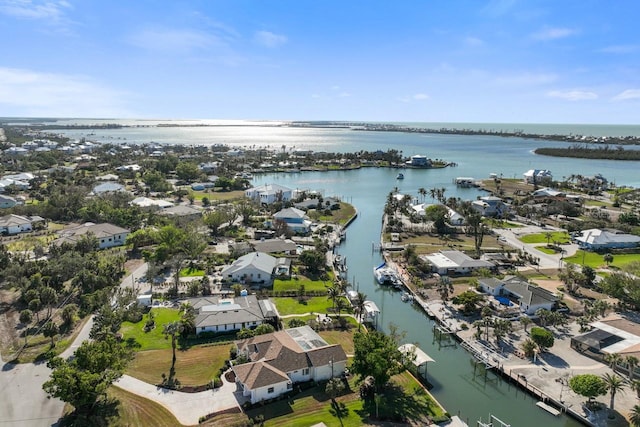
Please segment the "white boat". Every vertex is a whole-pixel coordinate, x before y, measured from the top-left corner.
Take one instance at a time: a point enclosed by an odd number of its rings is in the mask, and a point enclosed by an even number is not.
[[[377,281],[380,285],[391,285],[400,290],[404,284],[401,279],[397,272],[393,269],[387,266],[384,263],[379,266],[374,268],[373,272],[375,277]]]
[[[414,298],[413,295],[407,292],[403,292],[401,299],[404,302],[413,302]]]
[[[397,177],[395,178],[399,180],[405,179],[404,178],[404,174],[402,173],[398,173]]]

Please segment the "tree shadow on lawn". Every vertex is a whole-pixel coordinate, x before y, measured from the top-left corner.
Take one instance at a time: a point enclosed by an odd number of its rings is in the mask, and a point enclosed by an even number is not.
[[[429,423],[429,418],[436,415],[432,407],[426,399],[427,395],[423,392],[418,391],[413,393],[408,393],[400,386],[393,384],[386,387],[378,406],[378,420],[388,420],[400,422],[406,422],[410,420],[419,423]],[[369,418],[376,419],[376,406],[375,399],[370,399],[365,401],[362,410],[354,411],[364,419]]]
[[[80,414],[76,411],[66,414],[62,417],[57,425],[62,427],[79,426],[103,426],[110,425],[112,420],[116,420],[120,417],[120,413],[119,409],[120,401],[114,398],[107,398],[96,403],[91,412],[91,414]]]

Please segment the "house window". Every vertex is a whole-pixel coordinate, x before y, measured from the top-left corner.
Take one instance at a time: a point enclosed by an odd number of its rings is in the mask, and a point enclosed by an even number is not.
[[[258,278],[261,278],[261,274],[259,272],[257,275]]]
[[[290,390],[292,389],[292,383],[288,383],[287,385],[287,389]]]
[[[309,368],[305,368],[302,370],[302,374],[305,375],[309,375]]]
[[[269,387],[267,391],[269,392],[267,393],[274,393],[274,387]]]

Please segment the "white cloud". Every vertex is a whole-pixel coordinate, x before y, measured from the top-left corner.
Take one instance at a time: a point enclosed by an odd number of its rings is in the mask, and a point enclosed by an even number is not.
[[[557,80],[557,75],[549,73],[535,73],[525,72],[523,73],[517,73],[509,75],[497,76],[494,80],[495,83],[502,85],[508,85],[525,86],[546,84],[551,83]]]
[[[614,45],[608,46],[603,48],[599,50],[599,52],[616,54],[626,54],[636,52],[640,47],[640,46],[636,45]]]
[[[627,89],[619,94],[612,98],[612,100],[617,101],[640,99],[640,89]]]
[[[267,31],[257,31],[254,36],[254,41],[259,44],[266,47],[270,48],[274,48],[286,43],[287,41],[287,37],[282,35],[277,34]]]
[[[406,103],[410,103],[414,101],[422,101],[430,98],[429,97],[428,95],[423,93],[418,93],[416,94],[407,96],[403,96],[396,98],[398,102]]]
[[[127,94],[121,91],[114,90],[84,76],[45,73],[29,70],[0,67],[0,115],[9,116],[39,116],[62,117],[121,117],[132,116],[131,112],[126,108],[123,101],[127,98]]]
[[[417,93],[419,94],[415,94],[411,97],[415,100],[425,100],[429,98],[430,97],[426,94],[422,93]]]
[[[187,29],[146,29],[133,34],[128,41],[135,46],[148,50],[184,53],[199,49],[203,49],[213,45],[218,45],[222,44],[216,36],[204,32]]]
[[[482,46],[485,44],[483,40],[479,38],[475,37],[465,37],[464,42],[467,46],[472,47],[477,47]]]
[[[49,21],[59,21],[65,16],[65,11],[71,8],[71,4],[66,1],[11,0],[0,1],[0,12],[7,15],[19,18],[32,19],[39,19]]]
[[[558,98],[571,101],[593,100],[598,98],[598,96],[595,92],[576,90],[570,90],[566,91],[551,91],[547,93],[547,96],[555,98]]]
[[[572,35],[576,34],[576,31],[568,28],[545,28],[533,34],[532,37],[537,40],[546,41],[564,38],[568,37]]]

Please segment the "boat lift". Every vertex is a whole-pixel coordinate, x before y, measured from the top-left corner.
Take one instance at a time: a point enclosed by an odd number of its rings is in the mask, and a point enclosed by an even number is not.
[[[490,414],[489,419],[487,423],[482,422],[482,419],[478,420],[477,423],[477,427],[511,427],[511,425],[506,423],[502,421],[496,417]],[[493,423],[495,422],[496,424]]]

